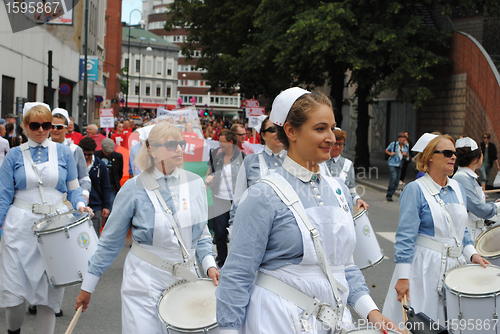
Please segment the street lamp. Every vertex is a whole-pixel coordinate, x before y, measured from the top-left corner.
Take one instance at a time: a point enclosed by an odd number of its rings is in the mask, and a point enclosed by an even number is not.
[[[140,61],[139,74],[139,85],[138,104],[138,115],[141,115],[140,99],[141,91],[141,77],[142,59],[142,44],[143,40],[142,38],[139,42],[139,50],[140,58],[139,56]],[[149,45],[149,40],[148,42],[148,46],[146,49],[148,52],[153,50]]]
[[[141,20],[139,21],[139,25],[143,26],[145,23],[143,19],[142,21],[142,13],[139,9],[135,9],[130,12],[129,16],[128,39],[128,61],[127,70],[126,99],[126,104],[125,109],[126,107],[126,113],[128,113],[128,105],[129,85],[129,75],[131,64],[130,50],[131,24],[131,16],[133,12],[137,11],[139,12],[141,16]]]

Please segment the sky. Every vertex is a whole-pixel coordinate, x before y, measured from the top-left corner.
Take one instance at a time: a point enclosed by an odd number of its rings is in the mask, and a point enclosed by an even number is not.
[[[135,9],[140,9],[138,10],[142,11],[142,1],[140,0],[123,0],[122,3],[122,21],[125,22],[129,23],[130,12]],[[139,12],[135,11],[132,15],[130,24],[137,24],[141,18],[141,16]]]

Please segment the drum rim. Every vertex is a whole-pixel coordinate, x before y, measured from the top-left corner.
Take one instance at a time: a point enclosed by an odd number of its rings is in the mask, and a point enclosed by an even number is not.
[[[68,212],[48,217],[43,218],[35,222],[31,229],[38,235],[50,234],[58,232],[63,231],[67,228],[72,228],[86,221],[90,218],[90,214],[87,212],[82,213],[78,210],[73,210]],[[52,218],[65,215],[73,214],[74,213],[79,213],[83,215],[80,219],[72,223],[59,227],[51,229],[43,230],[38,230],[42,224],[46,223]]]
[[[380,249],[381,253],[382,253],[381,257],[377,261],[372,264],[368,266],[362,267],[364,268],[358,267],[361,271],[362,270],[374,267],[382,262],[385,256],[384,251],[383,253],[383,249]]]
[[[500,227],[500,226],[496,226],[494,227],[482,232],[477,238],[474,244],[475,247],[478,254],[484,258],[489,259],[495,259],[500,258],[500,249],[497,254],[491,256],[487,255],[486,256],[480,247],[479,248],[479,243],[487,233],[496,229],[499,229]]]
[[[188,329],[177,327],[165,321],[161,316],[159,311],[160,303],[167,293],[175,287],[182,284],[191,282],[183,279],[172,284],[165,289],[157,302],[158,317],[163,324],[168,328],[166,329],[172,329],[184,333],[192,333],[195,331],[204,332],[204,330],[211,330],[218,327],[217,321],[213,324],[209,326],[196,328]],[[211,278],[200,278],[195,282],[200,281],[208,281],[213,282]]]
[[[361,210],[354,215],[352,217],[353,221],[354,221],[366,213],[367,213],[367,212],[366,208],[362,207]]]
[[[475,299],[495,297],[499,295],[500,295],[500,287],[497,291],[484,293],[482,294],[474,294],[466,292],[462,292],[457,290],[450,287],[446,283],[446,279],[449,273],[458,269],[467,267],[476,266],[482,266],[479,264],[466,264],[468,265],[463,265],[453,268],[446,272],[443,279],[443,283],[445,287],[445,290],[448,291],[454,295],[458,296],[462,296]],[[495,265],[487,265],[487,267],[492,267],[497,268],[500,272],[500,267]]]
[[[376,330],[380,332],[380,329],[376,327],[369,325],[367,326],[363,326],[355,327],[355,328],[350,330],[346,332],[347,334],[351,333],[355,333],[360,331],[361,330]],[[390,329],[388,329],[389,333],[398,333],[397,331]]]

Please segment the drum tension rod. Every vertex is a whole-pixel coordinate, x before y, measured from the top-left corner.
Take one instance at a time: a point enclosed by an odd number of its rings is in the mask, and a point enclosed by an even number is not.
[[[69,237],[70,239],[69,230],[69,229],[67,225],[65,225],[64,228],[65,233],[68,239]]]

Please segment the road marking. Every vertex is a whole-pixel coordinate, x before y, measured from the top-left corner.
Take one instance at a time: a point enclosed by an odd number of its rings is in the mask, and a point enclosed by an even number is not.
[[[376,234],[389,241],[393,243],[395,243],[395,237],[396,233],[394,232],[376,232]]]

